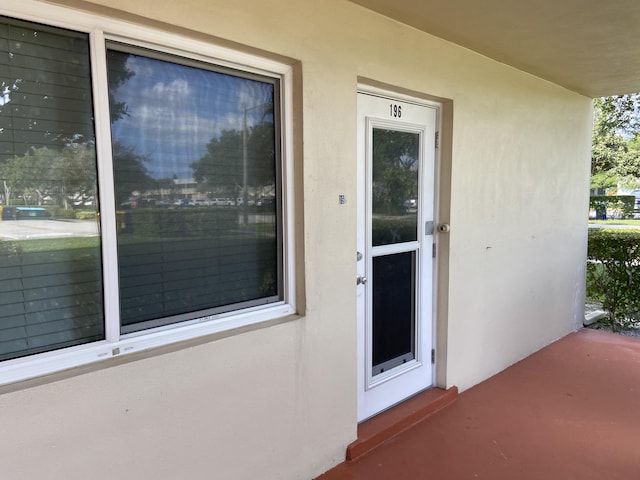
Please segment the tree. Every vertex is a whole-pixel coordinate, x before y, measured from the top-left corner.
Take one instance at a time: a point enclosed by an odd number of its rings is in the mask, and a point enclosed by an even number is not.
[[[53,195],[67,210],[69,206],[69,195],[84,197],[96,194],[95,150],[92,144],[72,144],[64,148],[32,147],[23,155],[7,160],[0,165],[0,177],[3,183],[5,195],[5,202],[9,204],[13,195],[23,195],[25,203],[41,204],[45,195]]]
[[[68,209],[68,195],[95,195],[96,188],[95,145],[89,42],[88,34],[40,26],[30,22],[4,19],[6,25],[0,50],[0,112],[9,138],[0,154],[0,186],[4,191],[4,200],[7,205],[15,195],[31,195],[40,204],[45,193],[58,196],[62,204]],[[114,54],[109,57],[110,112],[112,122],[126,115],[127,104],[113,100],[113,91],[135,74],[126,68],[129,54]],[[24,38],[29,38],[28,49],[24,43]]]
[[[81,198],[85,198],[89,196],[95,196],[97,192],[97,178],[95,154],[95,147],[91,144],[82,143],[84,144],[72,144],[64,148],[53,166],[54,173],[51,178],[56,182],[57,186],[55,191],[62,200],[63,205],[65,209],[69,209],[68,200],[70,195]]]
[[[0,166],[0,175],[2,178],[6,205],[10,204],[12,196],[22,196],[25,204],[30,203],[27,198],[35,197],[38,203],[40,203],[45,190],[49,187],[48,178],[49,163],[47,160],[55,155],[53,151],[46,147],[36,148],[32,147],[23,156],[16,156],[3,162]]]
[[[375,129],[373,139],[373,169],[372,176],[374,209],[379,212],[384,212],[388,214],[398,214],[404,212],[404,201],[417,198],[418,177],[419,141],[416,133],[379,129]]]
[[[638,137],[640,130],[640,94],[622,95],[598,98],[594,100],[594,119],[591,170],[591,189],[600,188],[637,187],[640,181],[640,143]]]
[[[0,178],[2,181],[2,185],[4,189],[4,203],[10,206],[12,198],[15,193],[15,189],[19,186],[19,173],[16,168],[17,161],[17,157],[5,160],[4,162],[0,163]]]
[[[134,149],[115,142],[113,146],[114,178],[115,187],[116,205],[120,205],[126,202],[134,191],[142,192],[155,188],[155,181],[149,176],[145,165],[149,160],[148,158],[137,154]]]
[[[635,134],[639,131],[640,125],[640,94],[627,94],[625,95],[620,95],[597,98],[594,100],[595,116],[594,128],[600,131],[615,131],[619,133]]]
[[[14,168],[17,170],[19,181],[22,187],[22,193],[25,199],[25,203],[36,204],[40,205],[46,192],[52,190],[51,175],[52,169],[57,161],[58,157],[57,152],[47,147],[43,147],[37,148],[33,147],[23,156],[15,159]],[[31,201],[27,203],[27,195]]]
[[[207,151],[205,155],[191,165],[194,171],[194,178],[199,184],[200,189],[204,191],[212,191],[221,190],[230,193],[237,193],[243,189],[245,184],[245,166],[246,170],[247,187],[255,187],[273,184],[275,180],[275,159],[274,124],[267,122],[261,122],[247,129],[246,138],[242,130],[223,130],[219,137],[212,139],[207,145]]]

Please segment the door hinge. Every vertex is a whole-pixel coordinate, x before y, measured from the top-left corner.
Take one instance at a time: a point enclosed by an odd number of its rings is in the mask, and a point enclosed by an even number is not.
[[[436,245],[434,242],[432,245],[432,258],[436,258]]]
[[[435,349],[432,349],[431,352],[431,363],[434,364],[435,364]]]
[[[437,130],[435,133],[435,147],[436,149],[439,148],[439,133]]]

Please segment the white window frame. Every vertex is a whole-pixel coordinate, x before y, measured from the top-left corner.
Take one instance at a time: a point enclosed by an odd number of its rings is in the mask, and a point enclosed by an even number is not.
[[[31,0],[5,0],[0,7],[0,15],[86,33],[90,35],[92,83],[96,132],[97,158],[100,196],[104,294],[105,340],[94,342],[0,362],[0,385],[28,379],[119,356],[278,319],[296,314],[295,296],[294,201],[292,120],[293,116],[292,67],[283,63],[218,45],[144,26]],[[107,77],[106,40],[113,40],[162,52],[280,79],[282,199],[283,301],[269,305],[253,307],[127,334],[120,334],[120,317],[117,261],[116,220]]]

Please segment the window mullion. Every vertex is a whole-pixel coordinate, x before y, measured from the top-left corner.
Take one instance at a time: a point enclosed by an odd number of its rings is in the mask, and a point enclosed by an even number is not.
[[[114,183],[108,89],[105,39],[103,31],[94,31],[90,33],[91,51],[93,95],[95,114],[96,143],[100,208],[100,217],[103,263],[105,332],[106,341],[117,342],[120,338],[120,322],[119,287],[117,257],[116,216],[116,205],[114,191]]]

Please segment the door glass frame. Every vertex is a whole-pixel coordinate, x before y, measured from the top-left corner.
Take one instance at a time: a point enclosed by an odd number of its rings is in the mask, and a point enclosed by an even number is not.
[[[441,104],[363,85],[358,87],[358,103],[357,140],[358,144],[357,215],[357,275],[358,368],[357,372],[358,390],[358,422],[363,421],[425,389],[434,386],[436,369],[432,357],[432,350],[435,343],[436,262],[432,255],[432,247],[437,241],[426,224],[436,220],[438,187],[436,182],[439,151],[435,142],[440,128]],[[371,201],[368,197],[371,185],[367,185],[370,178],[373,127],[412,132],[422,130],[420,176],[419,180],[420,206],[418,210],[416,241],[372,247],[370,227],[372,220]],[[370,339],[370,321],[366,321],[371,311],[372,281],[367,281],[367,276],[372,274],[372,257],[409,250],[418,252],[415,263],[416,277],[416,314],[421,316],[415,341],[425,345],[417,347],[415,359],[374,376],[371,369],[372,349]],[[402,106],[402,118],[393,114],[392,106]]]
[[[421,319],[421,272],[422,240],[421,225],[423,225],[423,164],[426,127],[406,122],[366,117],[365,182],[365,257],[367,261],[366,269],[373,281],[373,258],[402,253],[415,252],[414,265],[414,284],[415,292],[413,302],[414,339],[413,344],[414,358],[402,364],[380,373],[374,375],[373,358],[373,325],[372,321],[373,311],[373,283],[369,282],[366,286],[365,325],[365,363],[366,367],[365,390],[369,390],[379,385],[424,365],[424,353],[421,347],[421,341],[424,334]],[[372,195],[373,187],[373,133],[375,129],[382,129],[419,135],[418,172],[417,223],[417,239],[413,241],[374,246],[372,237],[373,215]]]

